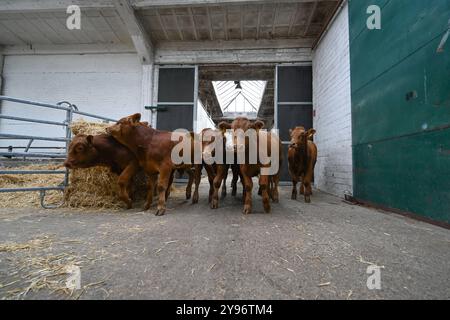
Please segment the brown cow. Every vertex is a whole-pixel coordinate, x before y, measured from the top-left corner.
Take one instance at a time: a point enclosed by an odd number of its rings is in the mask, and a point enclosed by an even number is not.
[[[137,158],[141,166],[150,177],[158,176],[157,184],[159,196],[156,216],[164,215],[166,210],[166,201],[168,196],[169,188],[173,180],[174,171],[178,169],[192,168],[191,164],[174,165],[171,158],[172,149],[179,143],[171,140],[172,136],[171,132],[156,130],[150,127],[138,125],[142,114],[138,113],[122,119],[115,124],[107,128],[107,132],[133,152]],[[144,209],[148,210],[151,206],[153,194],[151,185],[147,193],[147,200]]]
[[[253,186],[252,177],[259,176],[259,185],[265,211],[270,213],[270,203],[269,196],[275,202],[279,201],[278,189],[279,179],[279,174],[282,158],[282,154],[281,143],[278,137],[270,132],[266,132],[263,136],[266,137],[268,144],[259,146],[260,139],[259,135],[257,140],[258,144],[257,151],[257,161],[254,165],[249,163],[249,141],[247,137],[245,140],[245,145],[240,144],[235,133],[232,138],[228,137],[226,139],[234,139],[231,143],[235,152],[245,147],[245,155],[246,159],[243,164],[239,164],[239,168],[242,175],[244,187],[244,205],[243,214],[250,214],[252,211],[252,190]],[[261,174],[263,168],[268,168],[271,164],[262,164],[259,157],[259,148],[262,147],[266,148],[267,154],[271,156],[271,143],[272,139],[276,139],[278,147],[279,166],[277,172],[272,176]],[[224,132],[228,129],[236,130],[241,129],[244,133],[253,128],[257,133],[264,127],[264,123],[261,121],[252,122],[248,119],[244,117],[238,117],[230,124],[222,121],[219,125],[220,130]],[[218,204],[218,190],[223,176],[219,172],[214,181],[214,185],[213,208],[216,208]],[[270,183],[274,185],[270,189]]]
[[[236,196],[237,192],[237,182],[240,177],[243,182],[239,169],[239,165],[235,164],[226,164],[223,158],[222,160],[222,164],[216,163],[209,165],[205,164],[205,167],[208,173],[208,177],[210,184],[209,203],[211,203],[213,198],[214,190],[213,182],[215,177],[219,174],[222,178],[223,184],[221,194],[222,198],[226,197],[227,192],[226,187],[226,182],[229,170],[231,167],[233,176],[231,184],[232,190],[232,196]],[[202,141],[202,145],[203,157],[207,155],[215,156],[215,155],[212,149],[214,145],[214,140],[219,136],[223,138],[223,132],[216,129],[203,129],[201,134],[203,139],[203,135],[207,133],[212,136],[210,141]],[[225,155],[225,142],[222,147],[223,154]],[[215,201],[212,207],[217,208]]]
[[[104,134],[96,135],[85,135],[81,134],[74,137],[69,146],[68,156],[64,163],[65,167],[70,169],[81,168],[87,168],[95,166],[105,166],[110,168],[112,172],[119,175],[118,181],[119,189],[119,198],[126,203],[128,209],[132,208],[132,202],[130,197],[132,193],[132,179],[139,169],[139,165],[135,156],[125,147],[116,141],[112,136]]]
[[[296,185],[301,180],[300,194],[304,194],[306,204],[311,202],[310,196],[312,195],[312,189],[311,185],[314,174],[314,169],[317,159],[317,148],[315,144],[311,139],[316,132],[313,128],[306,131],[304,127],[297,127],[290,130],[291,142],[288,152],[289,172],[291,176],[293,184],[292,194],[291,199],[297,199],[297,192]]]

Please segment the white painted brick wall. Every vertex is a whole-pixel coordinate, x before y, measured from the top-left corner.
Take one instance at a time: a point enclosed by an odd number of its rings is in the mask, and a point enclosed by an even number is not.
[[[203,129],[208,128],[214,128],[215,126],[214,122],[212,120],[206,111],[200,99],[198,99],[197,104],[197,117],[194,122],[194,131],[198,133],[200,133]]]
[[[79,110],[113,118],[118,118],[132,113],[141,111],[142,87],[142,68],[135,54],[90,54],[85,55],[62,55],[6,56],[3,70],[4,84],[4,95],[54,104],[60,101],[66,100],[78,106]],[[3,120],[0,123],[0,132],[6,133],[31,134],[45,136],[64,136],[64,130],[59,127]],[[63,121],[65,117],[64,112],[43,108],[30,107],[8,102],[2,102],[2,113],[15,116],[30,117],[59,121]],[[0,146],[7,146],[13,143],[9,140],[0,140]],[[49,145],[49,142],[36,142],[32,145],[36,146]],[[27,144],[23,140],[20,145]],[[19,145],[18,141],[13,145]]]
[[[351,105],[350,72],[349,46],[348,5],[347,3],[313,54],[313,98],[315,111],[314,126],[317,132],[315,139],[318,149],[318,159],[315,172],[315,183],[316,187],[326,192],[337,195],[342,197],[346,192],[353,193],[352,182],[352,156]]]

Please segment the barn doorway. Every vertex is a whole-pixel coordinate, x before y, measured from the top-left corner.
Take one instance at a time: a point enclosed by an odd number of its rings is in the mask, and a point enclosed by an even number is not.
[[[230,121],[239,116],[244,116],[250,119],[259,119],[264,121],[267,129],[273,128],[274,124],[274,96],[275,74],[275,65],[205,65],[199,67],[199,82],[198,101],[200,105],[211,120],[209,124],[217,125],[220,121]],[[201,114],[198,111],[197,118],[199,126],[197,129],[201,130],[205,127],[206,123],[200,118]]]
[[[198,94],[197,131],[207,127],[215,126],[221,121],[231,121],[239,116],[245,116],[251,119],[258,119],[264,121],[266,129],[278,129],[283,146],[284,160],[281,169],[281,181],[287,182],[291,180],[288,173],[287,158],[287,151],[289,143],[289,129],[298,126],[302,126],[308,129],[313,127],[312,78],[312,63],[303,63],[301,64],[235,65],[199,66],[199,89]],[[209,117],[209,122],[201,118],[203,110]]]
[[[250,119],[263,121],[267,129],[278,129],[282,143],[284,158],[281,168],[281,181],[290,182],[287,163],[287,152],[290,138],[288,130],[300,125],[308,129],[313,127],[312,76],[312,63],[307,63],[295,64],[235,65],[166,66],[158,66],[158,90],[156,128],[171,131],[182,128],[199,133],[202,129],[215,127],[222,121],[231,121],[237,117],[244,116]]]

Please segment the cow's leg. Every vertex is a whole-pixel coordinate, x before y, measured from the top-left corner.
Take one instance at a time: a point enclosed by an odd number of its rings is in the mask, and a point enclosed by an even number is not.
[[[252,211],[252,195],[253,183],[252,179],[247,173],[247,169],[245,165],[241,165],[240,167],[244,180],[245,195],[244,200],[244,206],[243,213],[246,214],[250,214]]]
[[[261,191],[262,198],[264,209],[266,213],[269,213],[271,209],[269,195],[269,176],[265,175],[260,175],[259,182],[259,187]]]
[[[305,176],[306,175],[302,174],[300,176],[300,181],[301,183],[299,193],[300,195],[304,195],[305,193],[305,189],[304,182]]]
[[[311,201],[312,189],[313,169],[314,171],[313,164],[309,163],[306,171],[303,177],[302,182],[303,180],[304,192],[305,202],[308,203],[312,202]]]
[[[239,178],[239,166],[237,165],[233,165],[231,166],[233,175],[231,186],[232,184],[232,196],[235,197],[237,193],[237,182]]]
[[[279,175],[277,174],[271,177],[271,191],[272,199],[274,203],[279,203],[279,189],[278,191],[279,183]]]
[[[155,175],[154,179],[153,188],[152,192],[154,197],[158,196],[158,192],[157,183],[158,175]]]
[[[204,166],[207,173],[209,185],[210,185],[209,192],[208,203],[211,203],[213,197],[214,189],[214,183],[215,173],[212,166],[210,165],[206,165]]]
[[[169,198],[173,182],[174,178],[175,170],[173,170],[170,175],[169,179],[169,183],[167,189],[166,187],[165,196],[165,197],[166,202],[168,198]]]
[[[129,164],[121,173],[118,179],[119,191],[119,198],[126,203],[127,207],[127,209],[131,209],[132,207],[132,201],[130,197],[129,189],[134,175],[137,171],[137,167],[133,164]]]
[[[191,198],[192,190],[192,185],[194,181],[194,172],[190,168],[186,170],[186,172],[188,175],[188,183],[186,189],[186,198],[187,200]]]
[[[292,176],[292,183],[293,185],[291,197],[292,200],[296,200],[297,198],[297,188],[298,178],[296,176]]]
[[[240,170],[239,168],[239,176],[242,186],[243,191],[242,194],[244,203],[245,201],[245,193],[246,195],[245,191],[246,193],[245,189],[244,178],[241,171]]]
[[[166,208],[166,192],[169,187],[170,189],[170,183],[171,175],[173,179],[173,171],[171,168],[167,168],[160,171],[159,177],[158,180],[158,190],[159,196],[156,214],[154,215],[159,216],[161,216],[165,214]]]
[[[220,187],[224,178],[225,172],[227,170],[227,166],[225,165],[217,165],[217,172],[213,182],[214,190],[212,198],[211,207],[213,209],[217,209],[218,207],[219,199],[219,195],[218,197]]]
[[[221,193],[221,197],[222,199],[226,197],[227,193],[227,188],[226,181],[228,176],[229,166],[226,166],[226,169],[224,173],[222,189]]]
[[[269,197],[272,201],[274,200],[273,193],[273,181],[272,176],[269,176],[269,185],[268,189]]]
[[[194,166],[194,171],[193,173],[195,186],[192,202],[194,204],[198,203],[199,197],[199,186],[201,181],[201,177],[202,165],[200,164],[198,164]]]
[[[144,210],[148,210],[151,206],[153,201],[153,197],[156,184],[157,185],[156,181],[157,182],[158,175],[149,175],[147,181],[147,197],[146,202],[144,206]]]

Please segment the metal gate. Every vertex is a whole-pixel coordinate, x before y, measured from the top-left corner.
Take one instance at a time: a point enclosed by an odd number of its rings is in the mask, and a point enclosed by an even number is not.
[[[55,105],[15,98],[4,96],[0,96],[0,101],[6,101],[13,102],[25,107],[35,107],[59,110],[65,113],[65,120],[60,122],[41,119],[18,117],[11,115],[7,115],[0,113],[0,119],[56,126],[65,127],[65,137],[55,137],[31,135],[25,135],[6,133],[0,133],[0,139],[7,140],[28,140],[27,147],[15,147],[11,146],[7,151],[0,150],[0,157],[15,158],[19,158],[24,159],[28,158],[45,159],[65,159],[67,156],[68,148],[71,138],[71,132],[70,127],[74,114],[102,120],[106,122],[115,122],[116,120],[84,112],[79,111],[75,105],[65,101]],[[57,205],[45,205],[45,198],[46,191],[55,190],[59,190],[63,192],[68,185],[69,181],[69,172],[67,168],[64,170],[0,170],[0,174],[16,175],[19,174],[60,174],[64,175],[64,180],[59,186],[51,186],[26,188],[0,188],[0,193],[9,192],[31,192],[36,191],[40,192],[40,198],[41,206],[45,208],[55,208],[60,206],[64,203]],[[46,141],[63,142],[65,147],[55,147],[61,152],[29,152],[34,149],[32,145],[34,141]],[[47,150],[56,149],[50,145],[49,147],[39,147]],[[22,152],[18,152],[14,149],[25,150]]]
[[[198,85],[198,70],[196,66],[159,66],[158,89],[157,115],[156,126],[157,129],[171,131],[182,128],[190,131],[194,130],[194,119],[196,119],[196,112]]]
[[[284,161],[281,170],[281,181],[291,181],[288,171],[287,156],[287,152],[290,141],[289,129],[293,128],[297,126],[302,126],[306,129],[312,128],[313,122],[312,84],[312,67],[310,63],[308,64],[284,65],[278,65],[276,68],[275,105],[275,126],[279,131],[283,146],[283,157]]]

